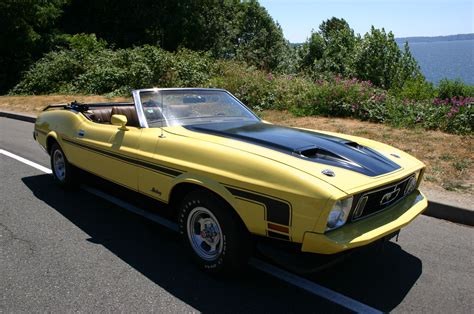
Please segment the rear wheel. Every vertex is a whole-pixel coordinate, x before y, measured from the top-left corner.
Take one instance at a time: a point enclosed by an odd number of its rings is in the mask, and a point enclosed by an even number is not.
[[[50,152],[51,163],[51,167],[54,180],[61,186],[67,188],[75,186],[77,183],[77,174],[74,167],[68,161],[63,151],[57,142],[52,144]]]
[[[241,269],[245,266],[252,251],[252,243],[250,234],[243,225],[240,219],[235,213],[232,208],[222,200],[209,192],[201,191],[194,191],[187,195],[180,206],[179,213],[179,229],[181,237],[193,258],[200,268],[210,273],[218,275],[229,275]]]

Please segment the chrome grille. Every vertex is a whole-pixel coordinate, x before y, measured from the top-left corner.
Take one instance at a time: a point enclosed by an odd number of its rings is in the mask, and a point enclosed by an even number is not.
[[[396,203],[408,195],[406,192],[407,185],[411,178],[415,178],[415,174],[413,174],[397,182],[365,192],[357,196],[357,201],[352,209],[351,220],[354,221],[361,219],[381,211]]]

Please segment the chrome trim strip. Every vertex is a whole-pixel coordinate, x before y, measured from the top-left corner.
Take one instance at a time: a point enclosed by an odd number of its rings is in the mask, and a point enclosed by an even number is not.
[[[223,91],[227,93],[229,95],[240,104],[250,113],[260,121],[261,121],[260,117],[257,116],[254,112],[238,99],[238,98],[228,91],[224,89],[206,89],[209,90],[214,90]]]
[[[148,128],[148,124],[146,118],[144,114],[143,108],[141,102],[140,95],[140,91],[142,90],[133,90],[132,93],[133,98],[135,105],[136,110],[140,125],[143,128]]]
[[[359,218],[362,215],[363,211],[365,208],[366,203],[368,199],[368,196],[363,196],[365,197],[360,198],[352,215],[352,217],[351,221],[355,221],[354,220]]]
[[[154,87],[156,88],[148,88],[133,90],[132,93],[135,92],[145,92],[154,91],[158,92],[161,91],[165,91],[170,90],[168,91],[178,90],[176,91],[183,90],[188,90],[207,91],[224,91],[228,92],[227,90],[218,88],[174,88],[158,88]]]

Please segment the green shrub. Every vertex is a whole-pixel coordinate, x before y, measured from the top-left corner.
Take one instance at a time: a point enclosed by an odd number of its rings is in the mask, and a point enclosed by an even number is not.
[[[297,89],[297,81],[301,84],[301,80],[288,75],[275,75],[271,73],[267,73],[248,66],[245,63],[232,61],[221,61],[217,63],[217,75],[210,80],[209,86],[223,88],[231,92],[238,98],[248,106],[256,110],[269,109],[287,109],[290,101],[286,98],[291,94],[291,90]]]
[[[456,96],[469,97],[474,97],[473,92],[474,87],[467,86],[461,79],[450,80],[446,79],[439,80],[438,89],[438,98],[445,99],[450,99]]]
[[[98,42],[94,36],[81,36],[75,35],[70,40],[70,48],[56,52],[50,52],[37,62],[25,75],[23,79],[10,93],[15,94],[81,93],[88,94],[105,94],[109,93],[118,95],[127,94],[132,89],[154,86],[161,87],[189,87],[206,85],[214,72],[214,63],[208,54],[196,52],[189,50],[181,50],[175,53],[171,53],[154,46],[146,46],[116,50],[108,49],[103,42]]]
[[[257,111],[266,109],[287,110],[297,115],[320,115],[338,117],[351,117],[372,122],[385,123],[401,127],[419,127],[427,129],[437,129],[453,133],[470,134],[474,131],[474,98],[470,97],[433,98],[433,86],[423,80],[409,80],[400,90],[388,92],[368,82],[328,75],[321,79],[316,80],[304,75],[289,75],[268,73],[254,68],[242,62],[235,61],[213,60],[208,54],[184,50],[172,53],[153,46],[144,46],[127,49],[110,49],[92,37],[83,36],[73,39],[69,49],[49,53],[35,64],[25,75],[24,79],[15,87],[12,93],[31,94],[66,93],[127,95],[131,89],[149,87],[215,87],[227,89],[251,108]],[[440,84],[439,93],[444,96],[459,93],[469,94],[469,88],[459,82],[446,81]]]
[[[26,74],[21,82],[12,89],[11,94],[37,94],[60,93],[69,93],[73,88],[73,82],[76,77],[84,72],[83,61],[82,56],[69,51],[61,51],[57,52],[51,52],[34,64]]]
[[[290,109],[295,113],[301,115],[315,115],[336,116],[343,117],[352,116],[361,103],[368,102],[371,97],[375,96],[376,90],[369,82],[361,82],[355,79],[345,80],[337,76],[330,80],[317,80],[304,94],[305,103],[296,104]]]
[[[417,101],[428,100],[432,99],[435,95],[435,89],[433,86],[433,84],[425,80],[424,77],[420,76],[416,78],[406,80],[401,89],[393,90],[392,89],[391,94],[396,95],[400,99],[416,100]]]

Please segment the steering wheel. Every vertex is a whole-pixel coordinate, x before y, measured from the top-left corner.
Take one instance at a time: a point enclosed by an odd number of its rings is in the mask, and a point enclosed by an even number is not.
[[[142,103],[143,105],[143,107],[161,107],[162,104],[159,102],[153,99],[151,99]]]

